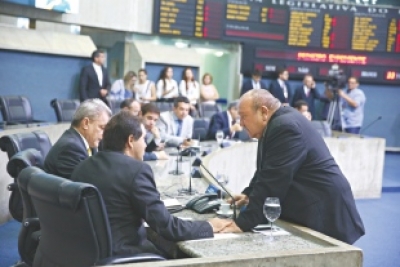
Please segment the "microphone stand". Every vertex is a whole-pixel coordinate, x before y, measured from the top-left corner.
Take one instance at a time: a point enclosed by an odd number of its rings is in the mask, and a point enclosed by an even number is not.
[[[374,120],[363,129],[362,130],[362,131],[360,129],[360,135],[359,133],[360,137],[359,135],[360,138],[364,138],[364,135],[363,137],[362,132],[366,132],[364,131],[367,129],[378,121],[382,119],[382,116],[380,116]]]
[[[175,175],[179,175],[183,174],[183,172],[179,170],[179,163],[180,149],[181,149],[179,145],[177,148],[177,150],[178,150],[176,162],[176,169],[169,172],[169,174]]]

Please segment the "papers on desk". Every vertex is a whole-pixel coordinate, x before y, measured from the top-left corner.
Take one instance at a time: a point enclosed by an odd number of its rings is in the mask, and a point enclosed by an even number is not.
[[[165,203],[164,204],[168,210],[172,210],[182,208],[183,206],[177,199],[173,198],[171,199],[167,199],[161,200]]]
[[[206,240],[213,240],[228,239],[237,238],[241,236],[239,234],[229,233],[214,233],[214,237],[213,238],[209,238],[193,240],[188,240],[184,242],[198,242]]]

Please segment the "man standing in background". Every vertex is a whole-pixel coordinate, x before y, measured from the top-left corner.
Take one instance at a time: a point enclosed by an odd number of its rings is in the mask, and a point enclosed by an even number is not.
[[[316,85],[312,75],[308,74],[307,73],[304,77],[303,81],[303,85],[297,88],[296,89],[293,96],[292,102],[292,106],[295,106],[295,103],[300,100],[307,102],[308,110],[311,114],[311,115],[314,119],[316,117],[315,110],[315,103],[314,103],[316,99],[321,99],[321,95],[320,94],[316,88]]]
[[[99,98],[100,99],[107,104],[108,104],[106,97],[111,86],[107,70],[103,66],[105,60],[105,56],[103,50],[95,50],[92,54],[92,64],[87,66],[82,69],[80,77],[79,88],[80,98],[81,102],[87,99]]]
[[[241,91],[241,95],[252,89],[267,89],[267,87],[263,81],[262,80],[262,76],[260,71],[259,70],[255,70],[252,74],[252,79],[247,81],[243,83]]]
[[[280,68],[277,72],[278,76],[277,80],[272,80],[268,89],[271,94],[276,98],[285,106],[289,106],[291,102],[292,96],[290,86],[288,82],[289,74],[289,72],[284,68]]]

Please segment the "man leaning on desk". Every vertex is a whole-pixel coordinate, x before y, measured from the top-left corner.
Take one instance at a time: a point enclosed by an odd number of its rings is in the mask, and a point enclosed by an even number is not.
[[[239,104],[239,112],[242,126],[246,129],[251,137],[258,139],[257,169],[248,187],[239,195],[235,197],[236,205],[247,205],[247,207],[231,225],[226,228],[223,232],[237,232],[248,231],[257,225],[266,222],[263,212],[263,205],[266,197],[279,197],[282,209],[281,218],[288,221],[302,225],[347,243],[351,244],[364,235],[365,231],[362,221],[356,208],[352,192],[349,184],[330,153],[323,139],[302,114],[290,107],[284,106],[266,90],[258,89],[253,89],[241,97]]]
[[[113,116],[106,126],[103,135],[103,146],[104,150],[89,158],[77,166],[71,177],[73,181],[89,183],[97,187],[101,193],[105,203],[111,228],[113,246],[115,255],[130,254],[145,252],[159,253],[155,246],[147,240],[146,231],[143,225],[143,220],[156,232],[163,237],[172,241],[179,241],[212,237],[214,232],[220,232],[229,222],[219,219],[212,219],[208,221],[186,221],[175,217],[170,214],[160,199],[160,195],[156,187],[151,167],[142,161],[146,146],[145,141],[145,129],[138,118],[126,111],[122,111]]]

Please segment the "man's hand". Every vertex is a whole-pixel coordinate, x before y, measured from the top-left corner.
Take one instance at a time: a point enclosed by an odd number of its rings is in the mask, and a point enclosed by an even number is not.
[[[247,205],[249,202],[248,196],[244,195],[245,194],[241,194],[239,195],[235,195],[234,197],[235,205],[238,207],[245,205]],[[229,198],[228,203],[232,204],[233,200]]]
[[[230,220],[215,218],[213,218],[207,221],[211,224],[211,225],[213,229],[213,233],[217,233],[220,232],[228,226],[232,224],[234,222]]]
[[[100,95],[103,97],[105,97],[108,93],[109,92],[105,89],[101,89],[100,91]]]
[[[343,97],[345,94],[342,89],[338,89],[338,95],[341,97]]]
[[[156,150],[159,151],[164,150],[165,146],[165,143],[159,143],[157,146]]]
[[[188,147],[189,147],[193,144],[192,143],[191,139],[185,139],[182,144],[182,146],[183,148]]]
[[[226,227],[222,230],[219,232],[224,233],[242,233],[243,231],[237,226],[235,222],[232,222],[231,224]]]
[[[241,128],[240,124],[236,123],[233,125],[232,125],[230,129],[231,133],[233,132],[237,132],[242,131],[242,126]]]
[[[155,126],[153,126],[150,131],[153,135],[155,139],[159,139],[160,138],[160,134],[159,129]]]
[[[158,160],[168,160],[169,158],[168,154],[164,151],[156,151],[158,152],[153,152],[157,157]]]

